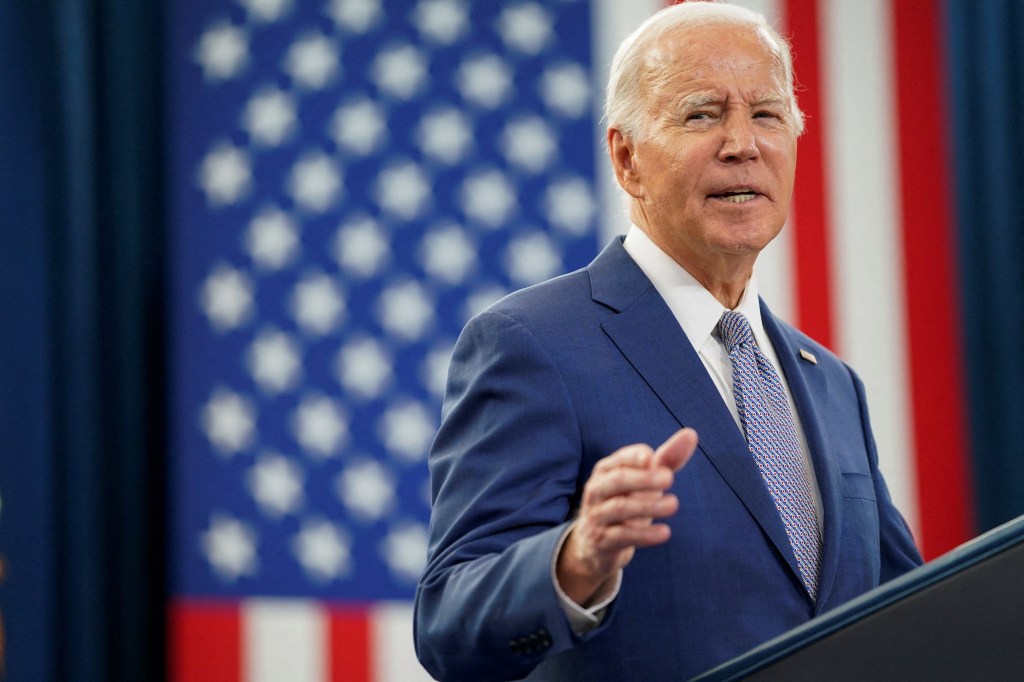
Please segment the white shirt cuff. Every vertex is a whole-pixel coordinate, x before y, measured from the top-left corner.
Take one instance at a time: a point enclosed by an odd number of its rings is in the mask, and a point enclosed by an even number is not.
[[[603,619],[608,606],[612,603],[619,593],[622,577],[622,569],[617,572],[614,583],[605,595],[594,605],[588,608],[584,608],[573,601],[563,590],[557,580],[556,568],[557,560],[564,542],[576,523],[572,523],[564,530],[556,546],[551,565],[551,578],[562,609],[566,616],[573,631],[577,635],[582,635],[599,625]]]

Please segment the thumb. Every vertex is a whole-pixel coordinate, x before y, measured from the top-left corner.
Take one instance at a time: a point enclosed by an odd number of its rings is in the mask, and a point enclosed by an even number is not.
[[[676,432],[659,447],[654,454],[654,464],[658,466],[665,466],[674,471],[680,470],[689,460],[695,451],[698,441],[698,436],[694,429],[687,427]]]

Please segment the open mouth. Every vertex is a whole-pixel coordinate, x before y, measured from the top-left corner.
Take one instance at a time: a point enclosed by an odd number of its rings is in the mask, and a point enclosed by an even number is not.
[[[732,203],[744,203],[755,199],[758,195],[758,193],[752,190],[738,190],[734,191],[729,191],[717,194],[709,195],[713,198],[720,199]]]

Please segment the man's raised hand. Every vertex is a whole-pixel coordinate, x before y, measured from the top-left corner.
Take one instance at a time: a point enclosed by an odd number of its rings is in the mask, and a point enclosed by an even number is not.
[[[637,548],[661,544],[670,538],[669,526],[653,521],[673,515],[678,510],[678,498],[667,491],[672,485],[675,473],[688,463],[697,445],[697,434],[692,428],[685,428],[676,432],[655,451],[649,445],[637,444],[623,447],[597,463],[584,488],[576,524],[563,545],[556,564],[556,576],[563,592],[582,607],[595,602],[612,586],[618,571],[629,563]]]

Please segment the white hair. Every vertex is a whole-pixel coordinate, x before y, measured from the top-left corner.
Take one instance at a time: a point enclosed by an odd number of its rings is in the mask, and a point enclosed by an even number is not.
[[[650,132],[645,87],[649,80],[647,56],[655,42],[665,33],[677,28],[725,24],[748,25],[761,33],[764,38],[775,45],[783,67],[787,94],[795,133],[802,134],[804,126],[804,117],[796,102],[791,50],[788,43],[767,21],[763,15],[739,6],[715,2],[698,2],[690,1],[666,7],[650,17],[621,43],[612,61],[606,93],[605,112],[607,124],[620,130],[624,135],[637,139],[647,138]]]

